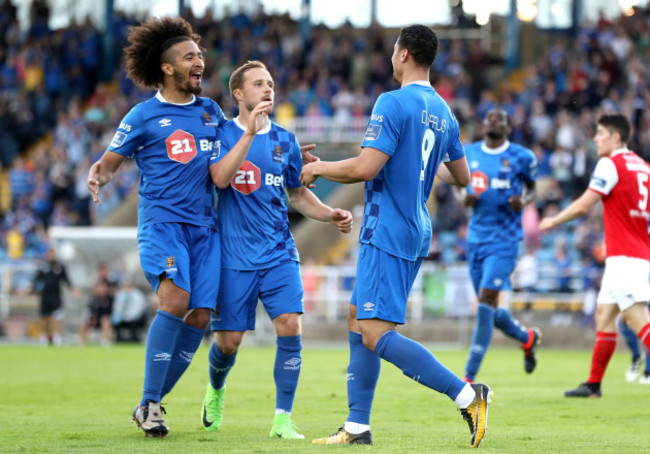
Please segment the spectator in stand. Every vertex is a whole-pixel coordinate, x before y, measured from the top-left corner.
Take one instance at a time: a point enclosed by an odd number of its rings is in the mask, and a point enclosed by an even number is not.
[[[15,208],[18,201],[24,197],[28,197],[32,193],[34,186],[33,173],[25,161],[22,157],[18,157],[13,163],[12,167],[9,171],[9,182],[11,194],[11,200],[12,208]]]
[[[555,290],[560,293],[570,293],[573,291],[571,287],[572,271],[572,262],[567,253],[566,243],[562,240],[557,242],[555,251],[554,264],[557,274],[557,281]]]
[[[116,342],[133,342],[137,343],[141,342],[142,333],[145,328],[151,310],[151,306],[143,292],[134,285],[131,279],[127,277],[121,283],[115,295],[111,317],[111,321],[116,334],[115,338]]]

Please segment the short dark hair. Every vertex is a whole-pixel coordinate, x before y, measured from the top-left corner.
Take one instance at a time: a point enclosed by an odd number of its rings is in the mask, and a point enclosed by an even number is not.
[[[620,136],[621,143],[627,144],[630,138],[632,128],[630,122],[626,116],[620,113],[607,113],[599,115],[597,123],[608,129],[611,133],[618,132]]]
[[[126,57],[126,69],[129,78],[141,85],[147,87],[159,87],[162,83],[164,74],[160,66],[163,61],[164,53],[171,47],[177,43],[190,40],[195,42],[200,49],[200,36],[194,33],[190,24],[182,18],[162,17],[148,20],[137,26],[129,27],[128,41],[131,45],[125,49]]]
[[[416,63],[420,66],[429,68],[433,63],[437,54],[439,40],[435,32],[430,27],[417,24],[401,28],[397,42],[398,46],[403,49],[407,49]]]
[[[232,72],[229,82],[229,88],[232,98],[236,103],[237,101],[234,96],[234,90],[243,88],[245,74],[250,70],[255,68],[268,69],[261,61],[254,60],[252,61],[248,61]]]

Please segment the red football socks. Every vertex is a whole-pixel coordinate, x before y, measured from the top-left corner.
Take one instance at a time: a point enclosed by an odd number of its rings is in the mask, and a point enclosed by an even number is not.
[[[650,349],[650,323],[648,323],[640,330],[638,336],[641,341],[646,347],[646,348]]]
[[[589,383],[600,383],[602,379],[608,364],[615,350],[617,342],[617,333],[599,332],[596,334],[596,340],[592,355],[591,373],[587,381]]]

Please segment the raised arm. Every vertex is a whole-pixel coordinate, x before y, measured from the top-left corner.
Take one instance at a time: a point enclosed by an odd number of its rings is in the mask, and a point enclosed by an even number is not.
[[[598,193],[589,189],[587,189],[581,196],[560,212],[553,216],[543,218],[540,222],[539,227],[541,231],[546,231],[556,227],[561,224],[572,220],[587,214],[596,203],[602,199],[602,196]]]
[[[217,187],[222,189],[228,186],[245,159],[251,144],[257,133],[265,127],[268,121],[268,114],[272,106],[272,101],[262,101],[251,112],[248,121],[248,125],[242,136],[232,149],[221,159],[213,164],[209,168],[212,180]]]
[[[367,147],[362,150],[361,154],[357,157],[339,161],[319,161],[304,165],[300,177],[301,183],[305,186],[309,186],[319,177],[335,182],[347,184],[371,180],[379,173],[390,157],[390,156],[374,148]]]

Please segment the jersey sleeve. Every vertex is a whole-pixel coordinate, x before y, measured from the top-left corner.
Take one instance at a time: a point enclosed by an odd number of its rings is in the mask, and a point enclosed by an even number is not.
[[[302,186],[299,178],[302,168],[302,155],[299,144],[297,139],[293,135],[290,147],[289,160],[287,169],[286,182],[285,184],[287,188],[297,188]]]
[[[213,100],[211,101],[214,105],[215,110],[217,119],[218,127],[222,126],[228,121],[219,105]]]
[[[533,152],[529,149],[525,149],[525,166],[524,166],[522,178],[524,182],[530,183],[535,181],[537,176],[537,159]]]
[[[135,152],[141,147],[146,127],[143,121],[139,107],[135,106],[122,120],[107,149],[109,151],[115,152],[126,157],[133,157]]]
[[[454,121],[454,128],[453,135],[451,139],[449,147],[442,157],[441,162],[448,162],[457,160],[461,159],[465,156],[465,152],[462,145],[459,132],[460,128],[457,121],[452,112],[452,117]]]
[[[609,157],[602,157],[597,163],[589,183],[588,189],[604,196],[608,195],[618,182],[618,174],[614,163]]]
[[[234,145],[229,138],[227,134],[225,134],[225,128],[219,127],[216,134],[216,145],[213,149],[210,157],[209,164],[210,166],[218,162],[231,150]]]
[[[392,157],[399,141],[399,133],[401,121],[401,109],[397,100],[389,94],[383,93],[377,100],[373,108],[363,141],[361,146],[362,148],[369,147],[374,148],[383,152]]]

